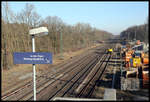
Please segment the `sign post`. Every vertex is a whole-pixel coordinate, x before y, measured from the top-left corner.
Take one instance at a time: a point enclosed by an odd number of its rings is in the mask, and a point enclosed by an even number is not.
[[[35,52],[35,41],[34,36],[38,35],[36,36],[47,35],[48,33],[48,29],[45,27],[38,27],[40,28],[31,29],[29,32],[30,35],[31,33],[32,37],[32,51]],[[33,64],[33,76],[34,86],[33,90],[34,88],[34,100],[36,100],[36,76],[35,78],[36,75],[35,64]]]
[[[13,55],[14,61],[13,59],[15,65],[16,64],[32,64],[33,66],[33,85],[34,97],[34,101],[36,101],[36,73],[35,64],[52,64],[52,55],[51,53],[41,52],[35,52],[35,36],[39,36],[37,37],[41,36],[49,34],[48,33],[48,29],[45,27],[38,27],[40,28],[31,29],[29,32],[29,33],[32,37],[32,52],[15,52]]]
[[[35,64],[33,64],[33,84],[34,88],[33,86],[34,94],[34,100],[36,100],[36,75]],[[32,52],[35,52],[35,39],[33,34],[32,37]]]

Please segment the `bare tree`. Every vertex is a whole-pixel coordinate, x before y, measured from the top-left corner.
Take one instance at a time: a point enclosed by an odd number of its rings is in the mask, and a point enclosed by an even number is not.
[[[31,27],[38,27],[40,25],[41,17],[35,10],[35,9],[34,5],[30,4],[27,3],[25,7],[22,11],[20,11],[22,12],[17,14],[17,18],[19,23],[23,23],[29,25]]]
[[[92,46],[93,42],[93,41],[101,39],[103,34],[105,34],[107,38],[110,34],[107,32],[102,31],[91,27],[90,24],[82,23],[78,23],[75,25],[69,25],[64,23],[61,18],[60,18],[56,16],[49,16],[44,19],[42,19],[40,15],[35,11],[34,5],[28,4],[26,4],[24,9],[22,9],[22,11],[15,14],[12,12],[8,4],[9,3],[3,3],[3,8],[2,17],[1,22],[2,20],[2,35],[1,33],[2,41],[2,58],[1,56],[2,61],[2,65],[6,68],[8,68],[8,66],[14,65],[13,62],[13,52],[26,52],[31,51],[31,38],[28,33],[29,29],[35,27],[41,26],[45,26],[48,27],[49,33],[48,35],[40,38],[37,38],[36,43],[36,51],[47,52],[52,52],[55,54],[59,53],[63,50],[64,51],[74,51],[91,44]],[[61,51],[60,49],[61,47],[61,43],[63,43],[63,47]]]

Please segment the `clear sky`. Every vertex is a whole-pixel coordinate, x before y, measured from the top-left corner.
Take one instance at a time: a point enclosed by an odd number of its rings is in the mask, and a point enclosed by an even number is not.
[[[19,2],[15,1],[17,2],[8,2],[11,8],[15,13],[19,12],[24,8],[26,3],[33,4],[35,7],[37,13],[43,18],[44,18],[48,16],[57,16],[61,18],[64,22],[71,25],[75,24],[79,22],[83,23],[87,23],[91,24],[92,27],[95,27],[99,29],[105,30],[114,34],[118,34],[122,31],[126,29],[131,26],[143,24],[146,22],[146,18],[147,19],[149,14],[147,13],[149,12],[148,7],[148,1],[138,2],[93,2],[66,2],[41,2]]]

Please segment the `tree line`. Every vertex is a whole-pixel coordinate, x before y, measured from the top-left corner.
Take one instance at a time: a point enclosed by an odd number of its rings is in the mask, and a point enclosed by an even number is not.
[[[136,26],[129,27],[129,28],[125,30],[120,33],[120,37],[123,38],[130,40],[136,40],[134,39],[139,40],[143,42],[148,43],[149,42],[149,38],[148,35],[149,37],[148,30],[149,26],[148,21],[149,23],[148,18],[145,23],[145,24],[140,25]]]
[[[69,25],[62,21],[62,19],[56,16],[48,16],[43,19],[35,10],[35,9],[34,5],[30,4],[26,4],[24,8],[19,12],[15,13],[11,10],[10,6],[7,2],[2,4],[2,14],[1,23],[2,27],[1,38],[1,66],[5,69],[10,69],[13,65],[14,67],[13,60],[13,52],[32,52],[32,46],[31,37],[29,34],[29,30],[33,28],[44,26],[48,28],[49,32],[50,33],[46,36],[40,37],[36,37],[35,43],[36,45],[36,52],[52,52],[54,55],[60,53],[60,48],[61,42],[63,45],[63,52],[78,50],[78,49],[87,47],[93,45],[95,40],[105,40],[113,36],[112,35],[112,34],[108,32],[92,27],[87,23],[82,23],[80,22],[74,25]],[[60,41],[60,34],[62,34],[62,41]]]

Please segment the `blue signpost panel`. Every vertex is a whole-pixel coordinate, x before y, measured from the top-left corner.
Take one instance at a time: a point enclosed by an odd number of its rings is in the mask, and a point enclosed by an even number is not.
[[[14,53],[13,54],[13,58],[14,64],[52,64],[52,53],[42,52],[16,52]]]

